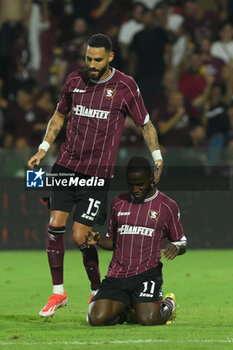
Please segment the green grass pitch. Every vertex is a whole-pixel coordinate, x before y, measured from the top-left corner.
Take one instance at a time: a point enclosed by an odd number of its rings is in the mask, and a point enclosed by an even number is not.
[[[233,349],[233,250],[189,250],[185,255],[178,257],[173,261],[163,261],[164,265],[163,271],[164,279],[163,293],[173,291],[177,298],[177,320],[173,325],[148,327],[127,324],[108,327],[91,327],[86,322],[87,304],[90,294],[89,284],[82,263],[80,251],[68,250],[65,256],[65,288],[69,298],[67,307],[58,310],[55,316],[47,321],[39,317],[38,313],[51,293],[51,282],[46,253],[41,251],[9,251],[0,253],[0,274],[1,278],[0,291],[1,298],[0,315],[0,349],[34,350],[45,349],[67,350],[72,349],[89,350],[96,349],[111,350],[122,349],[133,350],[172,349]],[[105,274],[112,252],[99,250],[99,255],[102,278]]]

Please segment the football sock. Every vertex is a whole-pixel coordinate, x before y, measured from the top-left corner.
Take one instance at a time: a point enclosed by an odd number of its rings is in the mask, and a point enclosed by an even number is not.
[[[59,284],[61,285],[53,285],[53,293],[56,294],[64,295],[64,291],[63,284]]]
[[[52,277],[53,285],[62,285],[63,283],[63,272],[64,250],[64,238],[65,226],[59,227],[54,227],[50,225],[49,225],[48,229],[47,246],[47,253]]]
[[[83,243],[79,248],[82,253],[83,257],[83,263],[87,273],[89,279],[91,283],[91,289],[93,290],[97,290],[99,286],[100,282],[100,275],[99,266],[98,255],[97,250],[95,246],[90,246],[90,247],[85,243]]]
[[[167,298],[167,299],[161,301],[162,307],[161,312],[164,314],[169,314],[169,318],[171,316],[173,309],[175,305],[174,301],[171,299]]]

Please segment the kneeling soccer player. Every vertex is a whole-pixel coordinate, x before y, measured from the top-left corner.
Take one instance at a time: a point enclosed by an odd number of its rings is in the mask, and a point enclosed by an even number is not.
[[[129,161],[127,168],[127,176],[129,192],[113,198],[109,228],[106,237],[101,237],[98,232],[89,232],[87,239],[89,245],[97,244],[104,249],[113,250],[113,256],[106,276],[90,303],[88,311],[88,320],[91,326],[105,326],[125,322],[128,311],[133,308],[135,313],[136,321],[144,325],[159,325],[173,323],[176,316],[176,301],[174,293],[168,293],[163,300],[162,287],[163,281],[162,274],[161,251],[167,260],[172,260],[178,255],[185,253],[187,243],[180,220],[180,214],[176,202],[155,188],[152,168],[146,158],[136,157]],[[170,240],[165,249],[161,249],[165,236]]]

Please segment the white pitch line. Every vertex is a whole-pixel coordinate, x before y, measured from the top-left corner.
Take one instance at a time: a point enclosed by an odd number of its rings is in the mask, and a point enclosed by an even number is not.
[[[29,345],[96,345],[115,344],[146,343],[176,343],[174,344],[181,343],[233,343],[233,339],[232,338],[228,338],[226,339],[202,339],[180,340],[158,339],[152,339],[124,340],[115,341],[87,342],[81,342],[77,341],[69,342],[64,341],[60,342],[0,342],[0,345],[20,345],[24,346]]]

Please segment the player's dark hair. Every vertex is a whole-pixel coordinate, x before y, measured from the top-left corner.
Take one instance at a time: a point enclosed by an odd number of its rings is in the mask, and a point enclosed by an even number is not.
[[[100,48],[100,47],[104,47],[106,51],[112,51],[112,42],[110,38],[106,35],[104,34],[98,33],[93,35],[88,39],[87,44],[88,46]]]
[[[143,172],[149,175],[149,176],[153,176],[153,171],[151,165],[148,160],[142,157],[134,157],[130,159],[127,166],[127,174],[130,173]]]

